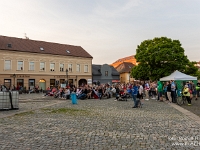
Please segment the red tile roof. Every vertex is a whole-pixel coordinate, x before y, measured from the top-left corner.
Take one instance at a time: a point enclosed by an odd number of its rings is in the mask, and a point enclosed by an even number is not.
[[[133,55],[119,59],[112,64],[119,62],[124,62],[124,61],[133,59],[135,56],[136,55]]]
[[[63,44],[47,42],[43,41],[38,41],[27,39],[18,38],[12,37],[0,36],[0,50],[17,51],[23,52],[38,53],[45,54],[60,55],[69,56],[80,57],[93,58],[91,55],[80,46],[76,46]],[[8,44],[12,44],[10,46],[9,48]],[[42,48],[43,48],[43,50],[39,49]],[[70,53],[66,52],[69,51]]]
[[[131,64],[137,65],[137,62],[135,58],[135,55],[133,55],[119,59],[113,63],[112,62],[111,66],[115,67],[115,68],[121,64],[121,63],[126,62],[133,63]]]
[[[120,73],[127,73],[131,71],[131,70],[134,66],[134,64],[128,62],[124,62],[122,63],[116,67],[116,70]]]

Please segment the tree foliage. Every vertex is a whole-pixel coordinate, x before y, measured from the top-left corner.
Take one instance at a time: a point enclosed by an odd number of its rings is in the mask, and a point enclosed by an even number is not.
[[[198,80],[200,80],[200,71],[197,71],[196,75]]]
[[[148,68],[144,68],[148,66],[144,65],[144,67],[141,63],[141,65],[136,66],[132,68],[131,75],[133,77],[137,79],[144,80],[149,80],[149,78],[146,74],[146,70],[147,72]]]
[[[189,74],[193,76],[197,76],[198,68],[195,66],[196,62],[189,62],[186,67],[185,72],[187,74]]]
[[[160,37],[162,38],[155,38],[152,40],[146,40],[141,43],[137,48],[135,57],[139,65],[133,68],[132,72],[132,76],[136,78],[137,79],[145,79],[149,77],[152,80],[157,80],[161,78],[162,77],[170,75],[170,74],[176,70],[178,70],[182,72],[190,74],[194,74],[198,71],[193,67],[192,62],[189,61],[187,57],[184,53],[184,50],[179,40],[173,40],[169,38],[165,37]]]

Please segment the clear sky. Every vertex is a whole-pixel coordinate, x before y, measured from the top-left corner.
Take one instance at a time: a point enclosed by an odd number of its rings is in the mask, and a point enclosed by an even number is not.
[[[181,42],[186,54],[190,60],[196,61],[200,61],[200,0],[0,0],[0,35],[7,36],[24,38],[24,32],[30,39],[81,46],[93,56],[93,63],[96,64],[112,63],[117,60],[117,59],[135,54],[137,46],[144,40],[163,36],[178,40]]]

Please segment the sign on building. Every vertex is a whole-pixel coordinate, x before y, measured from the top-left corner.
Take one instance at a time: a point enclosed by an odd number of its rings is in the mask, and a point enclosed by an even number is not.
[[[87,79],[87,84],[90,85],[92,84],[92,79]]]

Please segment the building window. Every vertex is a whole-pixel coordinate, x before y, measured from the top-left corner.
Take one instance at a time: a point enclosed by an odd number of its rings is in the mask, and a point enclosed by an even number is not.
[[[50,79],[50,87],[54,87],[56,84],[56,83],[55,79]]]
[[[105,71],[105,76],[108,76],[108,71]]]
[[[60,64],[60,72],[63,72],[64,70],[64,64]]]
[[[40,62],[40,71],[44,71],[45,69],[45,63],[44,62]]]
[[[88,72],[88,65],[84,65],[84,72]]]
[[[5,60],[5,67],[4,65],[5,70],[11,70],[11,60]]]
[[[24,88],[24,80],[22,79],[17,79],[17,88],[20,90],[23,86]]]
[[[4,79],[4,84],[9,90],[11,87],[11,79]]]
[[[68,83],[69,85],[73,85],[73,79],[68,79]]]
[[[76,71],[79,72],[80,72],[80,64],[77,64]]]
[[[68,71],[71,72],[72,72],[72,64],[68,64]]]
[[[60,79],[60,84],[65,84],[66,80],[64,79]]]
[[[17,64],[17,70],[23,70],[23,61],[18,61]]]
[[[55,63],[50,63],[50,71],[55,71]]]
[[[29,79],[29,89],[33,89],[35,86],[35,79]]]
[[[35,64],[34,62],[29,62],[29,70],[34,70],[35,66],[34,68]]]

